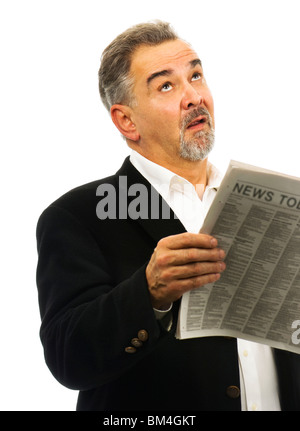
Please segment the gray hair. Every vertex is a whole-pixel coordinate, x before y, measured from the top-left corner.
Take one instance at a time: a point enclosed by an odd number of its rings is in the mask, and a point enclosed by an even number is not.
[[[131,60],[134,53],[137,48],[143,45],[153,46],[158,45],[166,41],[177,40],[178,36],[171,27],[169,23],[158,21],[139,24],[130,28],[115,38],[103,52],[101,59],[101,64],[98,75],[99,77],[99,90],[102,101],[107,110],[110,111],[111,106],[115,104],[125,104],[130,106],[134,102],[133,87],[134,84],[133,79],[130,75]]]

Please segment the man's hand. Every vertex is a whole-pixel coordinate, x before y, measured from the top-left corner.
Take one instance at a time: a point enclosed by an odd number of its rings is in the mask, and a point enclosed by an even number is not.
[[[220,273],[225,270],[225,264],[223,260],[225,256],[225,252],[217,247],[217,240],[211,236],[203,234],[184,233],[163,238],[158,243],[153,253],[146,270],[146,276],[151,297],[153,307],[159,309],[167,309],[171,303],[177,300],[186,292],[209,283],[217,281],[220,277]]]

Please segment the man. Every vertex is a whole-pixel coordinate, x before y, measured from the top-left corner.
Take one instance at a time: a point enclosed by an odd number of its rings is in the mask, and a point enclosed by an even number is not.
[[[42,321],[41,337],[48,366],[58,381],[70,388],[80,390],[77,410],[184,410],[299,410],[300,402],[299,356],[283,351],[272,352],[268,347],[225,337],[209,337],[177,341],[175,334],[180,299],[183,293],[217,280],[225,269],[224,252],[218,248],[216,239],[198,232],[220,181],[217,171],[206,159],[214,143],[214,110],[212,97],[204,77],[201,61],[190,45],[178,38],[168,24],[159,22],[135,26],[118,36],[104,51],[99,72],[100,95],[114,123],[133,152],[115,175],[74,189],[49,206],[39,220],[37,231],[39,257],[37,280]],[[185,210],[192,201],[193,212]]]

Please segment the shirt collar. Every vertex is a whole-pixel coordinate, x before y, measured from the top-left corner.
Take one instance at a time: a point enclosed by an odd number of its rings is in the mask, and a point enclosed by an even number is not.
[[[221,173],[212,163],[208,162],[207,167],[207,175],[208,181],[207,188],[213,189],[211,188],[213,188],[217,190],[219,188],[223,178],[223,176]]]
[[[140,154],[133,149],[130,157],[130,161],[143,176],[148,180],[150,184],[158,190],[158,192],[163,194],[166,192],[166,188],[170,188],[174,183],[186,183],[190,184],[186,179],[159,165],[151,161]],[[208,181],[206,189],[213,189],[213,188],[217,190],[220,185],[222,178],[222,176],[218,169],[212,164],[208,161],[207,168],[207,175]]]

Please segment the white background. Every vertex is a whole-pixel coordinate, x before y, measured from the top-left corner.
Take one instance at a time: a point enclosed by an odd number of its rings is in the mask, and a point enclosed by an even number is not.
[[[115,173],[129,151],[100,102],[97,85],[97,75],[101,52],[117,34],[134,24],[155,19],[167,20],[172,24],[181,37],[190,42],[202,60],[205,74],[215,100],[216,134],[216,145],[210,160],[224,171],[230,158],[293,175],[299,176],[300,117],[300,71],[299,50],[300,34],[298,0],[200,0],[194,1],[172,0],[131,1],[77,0],[0,0],[1,76],[0,83],[1,137],[1,287],[0,310],[1,345],[0,382],[0,410],[75,410],[77,392],[68,390],[55,381],[45,364],[39,337],[40,322],[35,281],[36,255],[35,231],[37,219],[44,208],[63,193],[76,186]]]

